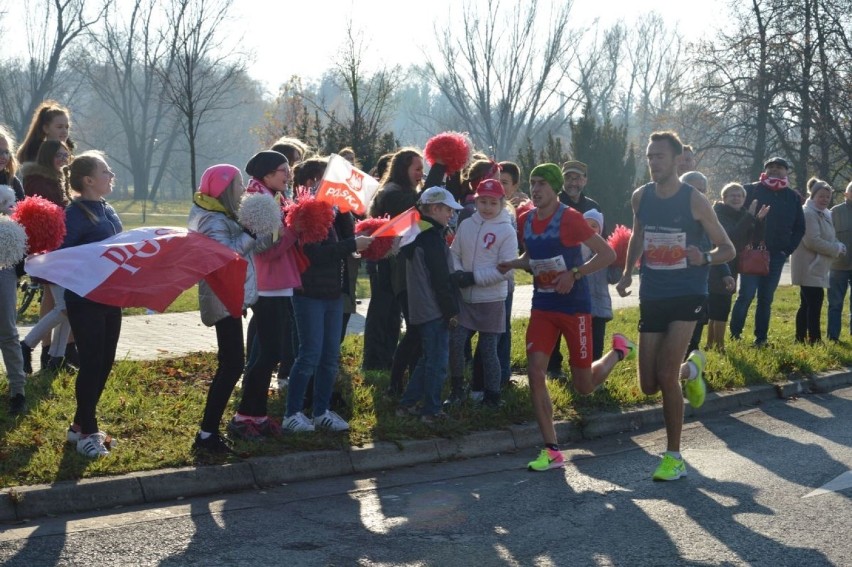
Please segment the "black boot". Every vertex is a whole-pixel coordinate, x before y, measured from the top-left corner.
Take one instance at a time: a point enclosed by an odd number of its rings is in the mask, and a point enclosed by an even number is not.
[[[29,375],[33,373],[32,362],[32,348],[30,347],[22,340],[20,344],[23,357],[23,367],[25,374]]]
[[[80,360],[78,351],[75,342],[71,342],[66,344],[65,355],[66,362],[78,368],[79,368],[80,364]]]
[[[482,403],[482,407],[493,409],[498,409],[502,404],[501,398],[501,394],[499,391],[495,391],[485,390],[484,397]]]
[[[42,348],[40,356],[40,364],[42,369],[48,368],[47,367],[51,357],[49,353],[49,345],[42,344]]]
[[[461,404],[464,400],[464,376],[453,376],[451,379],[451,392],[449,397],[443,404],[445,408],[457,406]]]

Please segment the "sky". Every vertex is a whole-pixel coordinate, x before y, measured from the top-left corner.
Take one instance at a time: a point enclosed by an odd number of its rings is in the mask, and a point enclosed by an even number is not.
[[[366,65],[399,64],[405,66],[413,62],[424,62],[426,53],[434,52],[435,27],[441,30],[451,22],[450,14],[459,14],[462,0],[429,0],[421,2],[402,0],[287,0],[234,0],[234,10],[246,23],[243,45],[254,51],[255,60],[250,69],[251,75],[273,89],[294,74],[313,79],[330,66],[341,45],[348,21],[352,19],[355,29],[365,30]],[[679,26],[685,33],[696,28],[711,31],[714,22],[718,22],[725,5],[724,0],[597,0],[575,0],[572,10],[571,27],[589,25],[596,19],[606,26],[621,18],[629,22],[648,12],[657,12],[672,25]],[[477,4],[486,6],[486,0],[473,0]],[[502,3],[511,6],[515,0],[509,0]],[[547,5],[549,0],[541,0],[542,5]]]
[[[231,15],[234,21],[228,28],[231,38],[240,38],[239,50],[250,54],[249,74],[263,83],[269,93],[274,94],[279,86],[293,75],[315,80],[330,67],[342,44],[347,24],[351,18],[355,30],[363,31],[365,39],[365,66],[368,71],[384,64],[405,66],[425,61],[426,54],[434,52],[436,32],[458,20],[462,0],[429,0],[418,2],[407,0],[233,0]],[[594,0],[574,0],[570,27],[588,26],[597,19],[605,27],[622,18],[627,24],[647,12],[657,12],[671,25],[679,27],[685,34],[695,29],[713,31],[714,22],[719,22],[726,0]],[[4,33],[4,53],[24,52],[26,43],[22,24],[25,2],[0,0],[0,9],[9,10],[2,22]],[[540,0],[545,9],[552,1],[561,6],[560,0]],[[484,7],[488,0],[468,0]],[[503,5],[512,6],[516,0],[503,0]]]

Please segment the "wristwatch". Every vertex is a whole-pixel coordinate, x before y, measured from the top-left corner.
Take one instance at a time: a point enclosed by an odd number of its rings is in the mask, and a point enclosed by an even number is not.
[[[575,266],[576,267],[572,267],[571,271],[572,271],[575,281],[580,280],[583,276],[583,275],[579,270],[579,268]]]
[[[703,253],[704,265],[708,265],[712,263],[712,257],[710,253],[709,252],[705,252]]]

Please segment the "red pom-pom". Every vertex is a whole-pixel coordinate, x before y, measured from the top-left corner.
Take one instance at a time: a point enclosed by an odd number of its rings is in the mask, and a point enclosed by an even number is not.
[[[432,165],[437,162],[443,163],[446,167],[446,174],[449,175],[461,170],[469,160],[471,151],[471,143],[469,138],[466,134],[450,131],[436,135],[429,139],[424,150],[424,154],[427,161]]]
[[[319,201],[312,195],[308,189],[302,187],[297,190],[297,200],[287,206],[286,225],[297,233],[302,244],[318,243],[325,240],[334,220],[334,213],[332,205],[326,202]]]
[[[24,227],[28,241],[28,253],[33,254],[47,252],[57,249],[62,243],[66,235],[65,214],[64,209],[52,202],[40,196],[29,196],[17,204],[11,218]]]
[[[623,225],[618,224],[607,240],[608,244],[612,247],[616,254],[616,259],[613,265],[623,270],[626,262],[628,246],[632,233],[631,229]]]
[[[361,256],[368,261],[378,261],[387,257],[391,252],[396,237],[377,237],[366,249],[361,252]],[[355,233],[361,235],[371,235],[379,228],[385,225],[390,219],[386,216],[382,217],[363,219],[355,224]]]

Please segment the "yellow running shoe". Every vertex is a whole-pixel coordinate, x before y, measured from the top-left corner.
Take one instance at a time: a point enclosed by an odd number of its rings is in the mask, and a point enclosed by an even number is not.
[[[687,359],[687,362],[691,362],[697,367],[697,376],[693,379],[687,379],[685,386],[685,394],[690,405],[694,408],[698,408],[702,406],[704,402],[706,393],[706,385],[703,376],[706,360],[704,353],[699,350],[693,350]]]
[[[672,481],[687,476],[687,472],[684,460],[678,459],[667,453],[662,456],[662,460],[653,475],[653,481]]]
[[[528,463],[528,469],[532,471],[545,471],[554,468],[563,467],[565,463],[563,455],[558,451],[554,451],[548,448],[543,448],[536,459]]]

